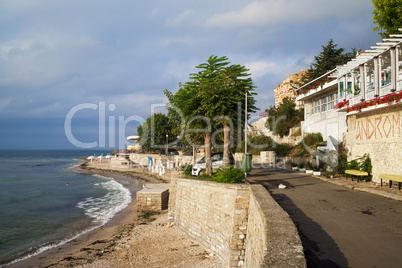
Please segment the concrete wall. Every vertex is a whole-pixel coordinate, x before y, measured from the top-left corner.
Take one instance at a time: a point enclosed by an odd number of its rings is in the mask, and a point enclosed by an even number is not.
[[[252,186],[241,184],[229,184],[183,179],[172,179],[170,188],[169,207],[169,215],[179,228],[214,252],[224,260],[229,267],[281,267],[306,267],[302,246],[295,227],[293,223],[288,216],[277,204],[262,186]]]
[[[339,143],[343,141],[343,136],[347,129],[346,116],[344,112],[337,112],[333,109],[323,112],[311,114],[311,101],[305,101],[305,119],[302,123],[302,133],[317,133],[321,133],[325,142],[329,135],[336,139]]]
[[[150,157],[153,159],[153,163],[156,164],[162,163],[165,167],[167,162],[173,162],[176,168],[186,164],[192,164],[192,156],[177,155],[173,156],[165,156],[157,154],[145,154],[133,153],[131,154],[130,155],[130,160],[142,166],[148,166],[149,162],[148,157]],[[196,161],[200,160],[203,156],[203,154],[199,153],[198,153],[196,158],[197,160]]]
[[[348,121],[349,128],[345,138],[345,143],[349,153],[348,158],[349,161],[362,156],[367,152],[370,156],[373,167],[373,181],[380,183],[379,174],[397,174],[402,175],[402,167],[401,163],[402,155],[402,106],[394,105],[387,107],[349,116]]]

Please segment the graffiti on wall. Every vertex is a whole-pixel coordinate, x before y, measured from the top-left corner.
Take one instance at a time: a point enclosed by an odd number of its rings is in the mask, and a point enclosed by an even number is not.
[[[390,114],[373,116],[356,120],[356,140],[372,140],[387,139],[397,137],[401,137],[401,127],[402,129],[401,120],[401,113]]]

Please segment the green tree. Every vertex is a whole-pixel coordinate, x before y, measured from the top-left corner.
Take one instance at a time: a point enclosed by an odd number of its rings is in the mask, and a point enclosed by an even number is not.
[[[164,151],[168,142],[170,143],[176,140],[175,130],[177,127],[169,119],[169,117],[161,113],[157,113],[147,118],[143,125],[137,128],[137,133],[139,137],[139,142],[142,147],[144,151],[153,151],[158,150],[162,153]],[[168,135],[168,138],[165,136]]]
[[[282,102],[278,107],[272,106],[265,111],[268,113],[267,128],[277,134],[281,137],[289,135],[290,129],[300,124],[300,122],[304,120],[304,109],[297,110],[295,102],[289,97],[285,97]]]
[[[373,22],[379,26],[373,28],[373,31],[378,31],[380,36],[383,38],[387,38],[391,34],[396,34],[400,33],[397,29],[402,27],[402,0],[371,0],[373,4],[374,8],[373,13]]]
[[[216,95],[213,93],[218,89],[221,84],[220,78],[220,74],[225,66],[229,64],[226,56],[219,57],[211,55],[207,61],[195,67],[201,70],[197,73],[193,73],[190,78],[195,82],[193,84],[198,87],[198,92],[197,96],[201,99],[197,110],[195,111],[196,115],[200,115],[206,118],[210,123],[215,115],[209,110],[216,99]],[[212,127],[208,127],[204,133],[205,143],[204,150],[205,148],[206,170],[206,176],[212,176],[212,164],[211,160],[212,150],[211,136],[212,134]]]
[[[201,70],[196,73],[190,74],[190,82],[185,83],[174,95],[165,89],[165,95],[169,98],[168,111],[174,110],[171,114],[175,116],[180,113],[187,128],[192,127],[203,129],[203,134],[205,147],[206,169],[206,175],[212,176],[212,164],[211,160],[212,146],[211,137],[214,129],[221,125],[224,129],[224,162],[228,163],[230,142],[230,129],[235,123],[243,124],[234,120],[238,115],[238,111],[244,115],[244,109],[245,96],[245,92],[249,91],[248,106],[248,112],[256,111],[253,89],[255,88],[250,77],[245,67],[238,65],[229,65],[227,57],[218,57],[213,55],[205,62],[195,67]],[[198,137],[195,133],[193,136]],[[239,104],[240,109],[237,109]]]
[[[200,104],[201,100],[198,96],[199,89],[195,80],[184,84],[179,83],[179,90],[173,95],[169,90],[165,89],[164,92],[169,101],[167,105],[168,113],[169,118],[178,125],[180,135],[182,143],[186,144],[190,140],[190,144],[193,148],[193,162],[195,162],[196,153],[196,147],[204,143],[204,133],[201,131],[197,131],[197,129],[204,129],[208,125],[202,120],[197,120],[197,111]]]
[[[307,73],[303,77],[300,82],[301,86],[302,85],[323,75],[329,71],[337,67],[337,65],[341,65],[346,63],[356,56],[356,49],[352,48],[352,52],[344,53],[344,48],[338,48],[331,38],[326,46],[322,46],[323,49],[318,56],[314,56],[315,62],[311,66]]]
[[[247,103],[248,107],[248,112],[254,112],[256,111],[254,95],[257,95],[253,91],[255,87],[253,83],[247,68],[238,64],[221,68],[209,85],[199,92],[202,99],[201,104],[204,110],[205,115],[213,120],[215,127],[219,126],[223,126],[223,135],[224,139],[223,148],[223,167],[227,166],[229,162],[229,158],[231,143],[235,130],[239,128],[243,130],[244,120],[237,120],[240,113],[240,118],[243,118],[245,108],[246,92],[248,93]],[[228,60],[225,56],[224,60]]]

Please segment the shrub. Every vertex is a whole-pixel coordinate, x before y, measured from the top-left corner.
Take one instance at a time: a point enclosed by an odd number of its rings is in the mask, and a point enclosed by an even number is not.
[[[311,162],[309,161],[307,161],[306,167],[308,170],[312,170],[313,168],[313,166]]]
[[[338,174],[344,174],[346,169],[348,169],[347,154],[346,150],[342,147],[341,147],[339,151],[338,158],[338,165],[336,166],[336,170]]]
[[[293,163],[292,161],[291,166],[294,167],[298,167],[298,164],[297,163]]]
[[[186,163],[182,168],[183,171],[185,175],[191,175],[192,171],[192,165],[190,165]]]
[[[303,143],[308,146],[311,147],[315,147],[316,144],[322,142],[323,140],[322,134],[320,133],[306,133],[303,139]]]
[[[256,136],[249,136],[248,139],[248,153],[255,155],[259,155],[261,151],[271,151],[272,149],[272,138],[269,137],[264,135],[260,135]],[[235,150],[238,152],[244,152],[245,144],[244,139],[241,144],[242,145]]]
[[[337,166],[338,173],[341,169],[342,170],[342,174],[344,174],[346,169],[360,170],[363,171],[367,172],[369,174],[365,179],[366,183],[367,182],[372,180],[372,174],[371,176],[372,168],[371,159],[369,155],[370,154],[364,154],[363,156],[356,159],[354,159],[349,162],[348,163],[345,155],[343,159],[341,157],[339,161],[338,162],[338,168]]]
[[[304,168],[305,164],[304,166],[304,163],[301,163],[297,166],[301,169]]]
[[[366,182],[372,180],[372,174],[371,176],[372,168],[371,159],[369,155],[370,154],[364,154],[363,157],[358,158],[357,160],[359,163],[359,169],[368,173],[369,174],[365,179]]]
[[[313,171],[320,171],[321,170],[319,166],[314,166],[313,169]]]
[[[284,157],[288,155],[292,149],[292,145],[291,147],[289,144],[276,144],[276,145],[273,149],[278,157]]]
[[[216,173],[212,176],[212,180],[217,182],[228,183],[239,183],[243,182],[244,178],[244,174],[241,170],[236,167],[232,165],[228,165],[226,168],[220,167]]]
[[[356,159],[354,160],[353,160],[349,162],[348,161],[347,168],[347,169],[358,170],[360,170],[358,161]]]

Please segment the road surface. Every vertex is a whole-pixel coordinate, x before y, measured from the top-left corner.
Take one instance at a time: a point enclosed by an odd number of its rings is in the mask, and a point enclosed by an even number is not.
[[[298,229],[305,251],[308,267],[402,267],[402,202],[372,194],[348,189],[331,183],[325,182],[311,176],[286,170],[262,169],[254,169],[249,176],[249,182],[261,184],[267,189],[282,208],[288,213]],[[288,186],[284,189],[278,189],[279,183]]]

